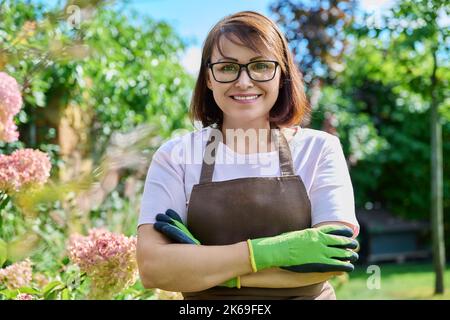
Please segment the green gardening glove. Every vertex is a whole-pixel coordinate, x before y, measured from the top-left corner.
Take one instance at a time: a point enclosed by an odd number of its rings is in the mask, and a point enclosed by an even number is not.
[[[287,232],[277,236],[254,239],[250,239],[247,241],[250,253],[250,258],[253,271],[256,272],[263,269],[274,267],[282,267],[289,270],[297,272],[329,272],[338,271],[351,272],[354,268],[351,262],[358,260],[358,255],[354,252],[347,249],[356,249],[358,245],[357,241],[347,236],[333,235],[342,233],[347,234],[352,234],[351,228],[341,225],[328,225],[317,228],[311,228],[298,231]]]
[[[181,217],[177,213],[177,212],[171,209],[168,209],[165,214],[158,214],[156,217],[156,221],[153,227],[158,231],[162,233],[174,241],[178,243],[194,244],[199,245],[201,244],[191,233],[182,221]],[[218,286],[223,286],[231,288],[240,288],[240,277],[235,277]]]

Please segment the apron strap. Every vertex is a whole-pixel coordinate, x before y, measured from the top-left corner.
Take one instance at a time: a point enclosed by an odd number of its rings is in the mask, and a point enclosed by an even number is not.
[[[281,175],[284,176],[290,176],[294,175],[293,163],[292,158],[291,151],[288,143],[284,135],[285,134],[281,134],[280,129],[272,130],[272,132],[278,137],[273,141],[278,141],[279,145],[277,146],[279,151],[279,160]]]
[[[214,166],[216,162],[216,152],[217,148],[219,145],[219,141],[223,141],[220,139],[215,135],[213,134],[215,130],[219,130],[215,128],[211,128],[211,133],[206,144],[205,153],[203,156],[202,170],[200,176],[200,184],[211,182],[214,171]],[[212,147],[211,152],[211,158],[209,162],[205,161],[206,156],[206,152],[210,151],[209,147],[211,146]],[[214,142],[213,139],[213,135],[214,137]]]
[[[271,131],[273,140],[275,143],[275,147],[279,152],[279,160],[281,175],[286,176],[294,175],[293,163],[290,148],[288,143],[284,135],[280,133],[280,129],[276,128],[271,123]],[[200,178],[200,184],[212,182],[212,178],[214,170],[215,162],[216,151],[220,141],[223,141],[213,134],[214,127],[210,135],[205,148],[205,152],[203,160]],[[210,161],[205,161],[206,153],[211,149],[210,153],[211,157]],[[211,148],[210,147],[211,143],[212,144]]]

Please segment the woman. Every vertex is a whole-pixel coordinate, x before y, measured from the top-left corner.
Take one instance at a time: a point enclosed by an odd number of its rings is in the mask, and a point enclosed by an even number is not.
[[[351,262],[358,258],[351,249],[355,249],[358,226],[354,212],[353,190],[340,143],[337,137],[320,131],[302,128],[298,125],[307,111],[307,105],[300,73],[294,63],[285,38],[273,22],[261,14],[245,11],[226,17],[211,30],[204,44],[202,62],[191,105],[191,117],[202,122],[203,129],[170,140],[162,145],[154,155],[147,175],[139,220],[137,253],[140,276],[145,287],[182,292],[185,299],[335,299],[334,291],[327,280],[336,275],[353,269]]]

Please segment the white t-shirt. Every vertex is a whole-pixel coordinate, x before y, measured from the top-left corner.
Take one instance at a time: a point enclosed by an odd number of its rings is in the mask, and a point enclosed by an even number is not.
[[[289,142],[295,174],[300,176],[304,184],[311,203],[312,226],[322,222],[336,221],[352,224],[356,236],[359,231],[359,225],[355,216],[354,198],[353,189],[347,165],[339,139],[335,136],[322,131],[299,127],[297,132]],[[141,204],[140,215],[138,225],[155,223],[155,218],[158,213],[163,213],[170,208],[176,211],[185,223],[187,218],[187,206],[193,186],[199,183],[202,163],[205,147],[211,131],[211,126],[169,140],[159,147],[153,156],[147,175]],[[261,153],[245,154],[236,153],[220,141],[216,154],[215,166],[212,181],[221,181],[249,177],[267,177],[280,176],[279,159],[278,151]]]

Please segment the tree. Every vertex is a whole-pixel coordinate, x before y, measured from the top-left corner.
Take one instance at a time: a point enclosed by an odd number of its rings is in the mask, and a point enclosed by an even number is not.
[[[448,98],[445,88],[448,88],[448,81],[449,65],[448,61],[449,45],[449,29],[439,27],[439,17],[450,14],[450,8],[446,1],[436,0],[405,0],[398,3],[392,10],[392,16],[386,16],[384,25],[381,29],[375,28],[376,33],[384,31],[390,37],[392,45],[387,53],[387,58],[391,58],[396,65],[395,72],[391,74],[391,81],[398,90],[405,90],[419,95],[430,112],[431,160],[431,206],[431,214],[434,264],[436,276],[435,293],[444,293],[445,254],[443,208],[443,196],[442,123],[444,116],[450,112]]]
[[[81,18],[79,26],[75,28],[68,23],[68,13],[60,7],[50,8],[41,4],[18,1],[3,1],[0,10],[0,70],[5,69],[22,84],[25,103],[23,112],[18,116],[21,137],[26,145],[39,148],[50,153],[55,162],[61,159],[66,162],[66,168],[76,166],[73,160],[91,158],[96,161],[102,156],[114,131],[126,132],[138,125],[146,123],[158,126],[161,137],[168,138],[175,129],[191,128],[187,114],[193,80],[178,62],[184,48],[184,43],[168,24],[133,14],[120,13],[100,1],[69,2],[81,6]],[[17,148],[13,144],[3,148]],[[142,20],[140,24],[133,23],[138,19]],[[57,167],[62,168],[63,162],[59,162]]]
[[[396,3],[392,10],[384,13],[384,23],[379,26],[370,23],[367,15],[350,22],[341,39],[348,39],[347,50],[342,56],[343,67],[332,82],[325,83],[318,94],[312,96],[319,103],[312,116],[312,127],[320,128],[327,112],[336,115],[337,133],[340,137],[352,168],[351,172],[355,187],[357,204],[361,206],[378,200],[398,214],[413,218],[431,217],[434,258],[436,277],[435,292],[442,293],[444,288],[443,277],[445,258],[443,213],[450,211],[450,203],[444,195],[450,193],[450,186],[448,166],[449,158],[441,155],[450,150],[450,102],[447,89],[450,81],[449,62],[449,29],[439,25],[439,19],[449,15],[449,8],[444,0],[404,0]],[[304,3],[285,0],[273,6],[276,12],[282,12],[280,22],[288,31],[288,37],[306,42],[304,31],[315,26],[318,33],[328,27],[336,28],[336,24],[329,24],[325,21],[308,19],[320,15],[321,10]],[[313,58],[324,62],[322,50],[332,50],[334,41],[325,42],[328,46],[312,41],[311,46],[319,46],[321,54]],[[325,4],[326,8],[332,7],[328,2],[320,1],[318,7]],[[431,188],[419,188],[429,184]],[[315,68],[310,68],[311,72],[316,72]],[[431,203],[423,199],[431,199]]]
[[[330,81],[335,77],[336,73],[342,70],[341,60],[347,46],[348,42],[344,32],[345,28],[352,24],[354,12],[356,8],[356,0],[331,0],[309,1],[280,0],[269,7],[276,17],[276,21],[283,27],[286,36],[293,50],[294,54],[298,60],[306,82],[310,82],[315,78],[320,78],[326,81]]]

